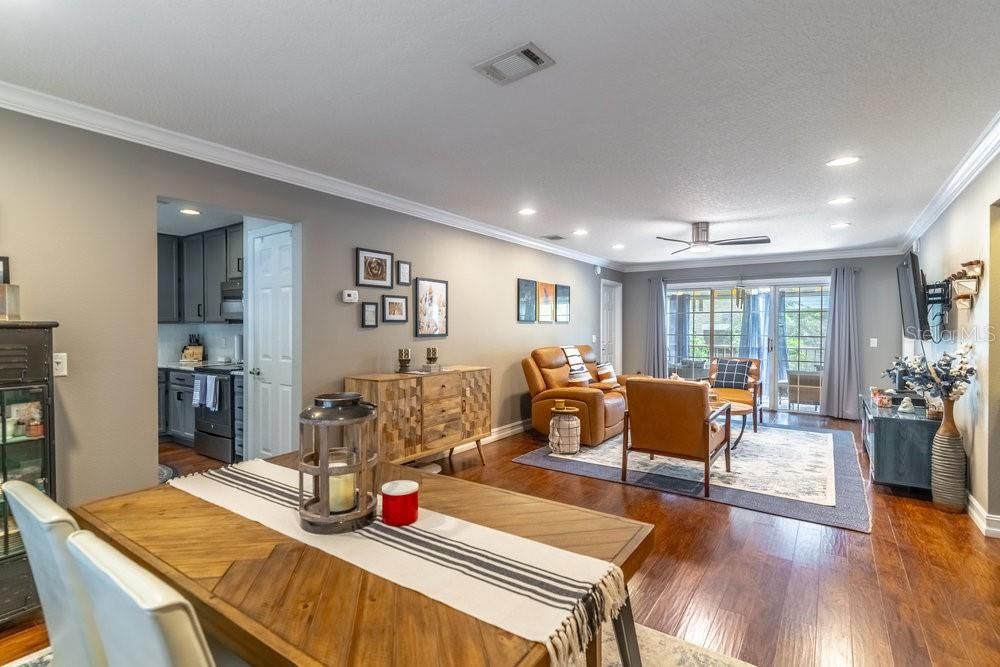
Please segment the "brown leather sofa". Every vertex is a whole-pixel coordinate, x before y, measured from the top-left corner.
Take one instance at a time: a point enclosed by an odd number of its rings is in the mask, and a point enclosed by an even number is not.
[[[623,432],[626,407],[626,386],[629,376],[619,375],[617,383],[613,384],[598,382],[596,372],[597,358],[590,345],[577,345],[578,349],[592,377],[592,383],[587,386],[569,386],[569,366],[563,350],[559,347],[538,348],[521,362],[531,398],[532,422],[533,428],[543,434],[548,435],[551,410],[557,399],[565,400],[567,406],[578,407],[581,426],[581,445],[596,445]]]

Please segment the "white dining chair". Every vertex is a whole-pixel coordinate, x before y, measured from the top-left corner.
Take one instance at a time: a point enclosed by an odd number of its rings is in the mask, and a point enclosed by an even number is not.
[[[139,664],[145,667],[212,667],[216,665],[246,665],[240,658],[220,647],[210,647],[191,604],[175,590],[89,531],[77,531],[67,539],[68,549],[90,599],[99,632],[111,667],[131,667]]]
[[[46,495],[31,485],[20,481],[8,481],[2,485],[3,492],[21,534],[40,601],[52,651],[53,665],[104,667],[107,663],[85,589],[67,549],[67,537],[80,529],[72,516]]]

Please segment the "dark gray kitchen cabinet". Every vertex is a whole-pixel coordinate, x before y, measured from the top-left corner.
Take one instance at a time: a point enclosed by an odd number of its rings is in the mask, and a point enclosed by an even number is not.
[[[157,284],[158,306],[158,322],[178,322],[180,318],[180,275],[177,237],[163,234],[157,234]]]
[[[204,298],[205,308],[204,313],[206,322],[225,322],[222,314],[221,283],[227,279],[227,229],[219,229],[204,233]]]
[[[183,310],[183,322],[203,322],[205,318],[205,287],[204,264],[204,239],[202,234],[185,237],[182,240]]]
[[[235,279],[243,277],[243,224],[228,227],[226,230],[227,238],[227,258],[226,262],[227,270],[227,279]]]
[[[168,434],[176,440],[189,444],[193,443],[195,426],[195,411],[192,405],[193,395],[193,388],[171,384],[167,395],[168,409]]]
[[[168,433],[168,391],[166,375],[166,371],[161,369],[158,373],[158,434],[162,436]]]

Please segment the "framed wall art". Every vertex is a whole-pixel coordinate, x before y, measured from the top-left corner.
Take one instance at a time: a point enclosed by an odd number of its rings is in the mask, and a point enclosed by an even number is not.
[[[411,262],[405,261],[396,261],[396,283],[399,285],[411,285],[411,273],[412,267]]]
[[[535,322],[537,315],[537,304],[536,281],[518,278],[517,281],[517,322]]]
[[[415,317],[415,337],[444,337],[448,335],[448,281],[419,277],[414,280],[415,303],[417,310]]]
[[[356,286],[388,288],[393,288],[393,275],[394,257],[392,253],[361,248],[356,248]]]
[[[382,321],[385,323],[404,323],[408,321],[408,297],[395,295],[383,295],[381,300],[382,304]]]
[[[376,328],[378,325],[378,302],[361,302],[361,328]]]
[[[555,321],[555,285],[550,283],[537,282],[537,321],[541,323],[551,323]]]
[[[558,323],[566,323],[570,322],[570,287],[566,285],[559,285],[557,284],[555,288],[555,321]]]

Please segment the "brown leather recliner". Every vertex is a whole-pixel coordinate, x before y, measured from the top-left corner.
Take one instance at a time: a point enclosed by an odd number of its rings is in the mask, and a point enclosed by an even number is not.
[[[528,358],[522,359],[522,366],[531,396],[532,424],[535,430],[548,436],[552,408],[557,399],[565,399],[567,406],[578,407],[581,426],[581,445],[595,445],[623,432],[626,406],[625,386],[630,376],[619,375],[617,384],[599,383],[596,372],[597,358],[590,345],[577,345],[593,381],[589,386],[570,386],[568,361],[561,347],[548,347],[535,349]]]

